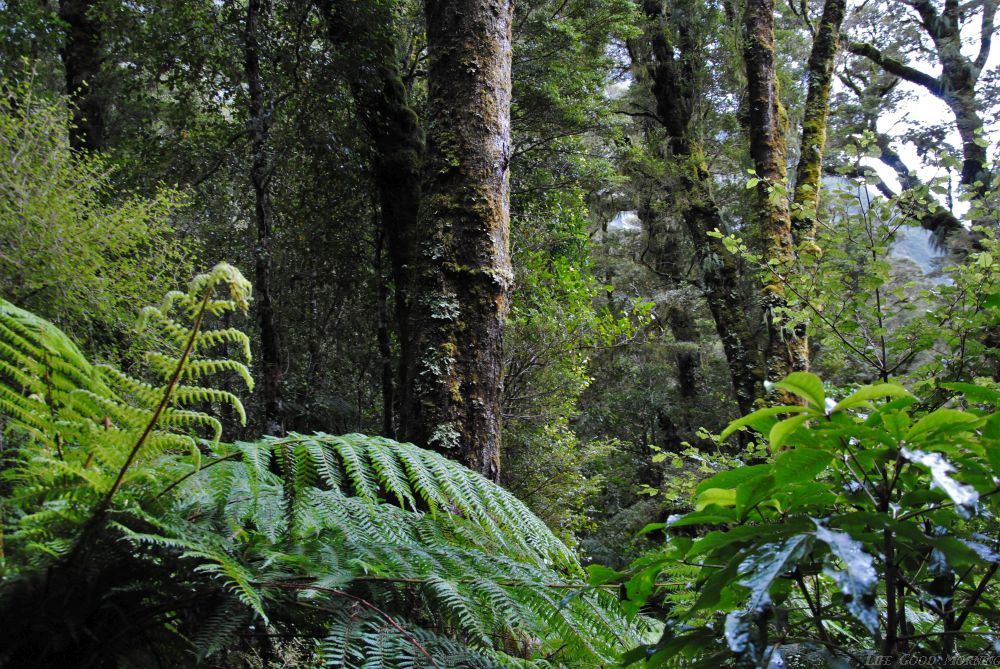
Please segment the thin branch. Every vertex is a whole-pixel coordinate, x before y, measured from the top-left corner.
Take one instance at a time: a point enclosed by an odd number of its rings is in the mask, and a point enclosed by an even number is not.
[[[955,623],[956,628],[960,629],[971,612],[973,608],[985,591],[990,581],[995,574],[1000,564],[994,562],[986,572],[969,599]]]
[[[992,43],[992,37],[995,30],[995,19],[997,8],[997,0],[984,0],[983,5],[983,14],[981,30],[980,46],[978,54],[974,62],[976,69],[981,72],[985,66],[990,54]]]

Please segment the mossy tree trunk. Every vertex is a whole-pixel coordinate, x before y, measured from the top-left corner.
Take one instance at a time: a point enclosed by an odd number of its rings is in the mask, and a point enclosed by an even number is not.
[[[94,14],[98,11],[98,0],[59,0],[59,18],[65,25],[65,41],[60,55],[64,66],[67,93],[74,104],[73,117],[74,126],[70,133],[71,147],[76,150],[98,151],[106,146],[105,125],[105,100],[100,80],[102,61],[102,38],[100,18]]]
[[[395,331],[399,345],[399,361],[394,380],[386,380],[400,390],[408,385],[407,370],[414,355],[414,338],[410,331],[410,292],[417,252],[417,219],[421,195],[422,168],[425,148],[423,128],[410,103],[408,90],[404,83],[398,59],[398,33],[395,27],[391,3],[359,3],[352,0],[326,0],[319,5],[326,17],[330,44],[338,50],[338,67],[348,83],[359,117],[371,139],[375,161],[373,173],[379,203],[381,236],[388,251],[393,290]],[[384,423],[388,436],[396,436],[399,407],[395,400]]]
[[[764,257],[778,276],[790,272],[796,257],[787,187],[787,147],[785,138],[788,125],[787,115],[781,103],[777,79],[774,46],[774,0],[747,0],[744,18],[745,40],[744,48],[749,104],[748,128],[751,158],[759,180],[756,188]],[[765,356],[768,380],[778,381],[795,369],[808,369],[808,343],[803,334],[788,326],[786,293],[782,279],[773,275],[766,278],[763,298],[768,320],[768,344]]]
[[[838,50],[840,29],[846,10],[846,0],[826,0],[818,28],[814,32],[814,39],[808,63],[808,85],[802,124],[799,158],[792,201],[793,228],[797,235],[801,252],[819,254],[819,249],[815,243],[820,190],[822,185],[823,162],[830,105],[830,92],[836,55]],[[808,371],[808,333],[803,325],[795,331],[795,343],[804,355],[792,356],[791,371]]]
[[[823,169],[823,157],[826,144],[828,120],[830,107],[830,92],[836,55],[838,50],[840,29],[846,10],[846,0],[826,0],[818,28],[816,29],[808,63],[808,80],[807,93],[803,116],[799,160],[797,165],[793,201],[793,224],[802,240],[814,243]]]
[[[678,170],[680,186],[674,197],[673,203],[693,244],[701,275],[702,292],[711,312],[729,367],[735,398],[741,412],[748,413],[763,394],[764,375],[761,340],[752,325],[757,308],[752,295],[746,289],[748,284],[741,260],[728,251],[720,239],[710,234],[716,230],[726,232],[727,228],[713,194],[713,182],[694,124],[697,108],[703,98],[698,83],[702,78],[700,71],[705,61],[698,42],[699,26],[698,12],[693,8],[675,3],[668,8],[659,0],[646,0],[641,4],[647,20],[646,47],[630,49],[633,63],[644,69],[651,80],[651,88],[656,104],[656,121],[666,132],[667,149]]]
[[[412,306],[416,346],[409,373],[402,423],[404,437],[453,457],[495,481],[499,476],[503,331],[512,279],[509,245],[509,191],[512,7],[509,0],[427,0],[425,4],[429,61],[426,177],[419,215],[419,269]]]
[[[254,215],[257,237],[254,250],[255,266],[255,300],[261,347],[261,395],[263,428],[267,434],[284,435],[284,415],[281,393],[283,366],[271,289],[272,285],[271,273],[273,261],[273,209],[270,191],[271,160],[269,154],[269,132],[271,121],[271,110],[266,99],[264,77],[261,70],[260,35],[260,23],[266,16],[263,0],[248,0],[245,21],[244,73],[248,83],[249,127],[251,154],[251,180],[255,203]]]

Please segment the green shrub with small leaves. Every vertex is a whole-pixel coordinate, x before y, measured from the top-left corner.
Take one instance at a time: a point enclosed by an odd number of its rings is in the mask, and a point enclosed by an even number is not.
[[[799,398],[802,404],[766,407],[730,424],[721,436],[749,428],[767,439],[773,455],[764,462],[722,471],[699,483],[690,512],[646,528],[668,533],[663,548],[636,561],[627,575],[596,567],[590,576],[593,586],[625,580],[625,606],[634,612],[658,604],[667,623],[661,639],[628,652],[625,663],[651,667],[686,666],[784,667],[785,655],[810,647],[827,666],[861,666],[872,653],[897,658],[904,654],[954,656],[997,652],[997,570],[1000,565],[1000,529],[995,519],[1000,507],[1000,393],[991,388],[961,383],[944,385],[953,398],[944,406],[926,406],[899,384],[885,383],[861,387],[838,401],[828,397],[820,378],[799,371],[775,386]],[[671,600],[673,577],[695,568],[691,597]]]
[[[116,186],[116,166],[104,155],[69,151],[70,111],[65,102],[34,91],[31,82],[17,84],[0,78],[0,295],[74,333],[74,339],[89,353],[100,353],[105,359],[130,362],[142,352],[142,343],[133,328],[135,306],[151,303],[192,274],[196,245],[193,239],[182,240],[174,228],[179,211],[185,206],[186,196],[175,189],[159,187],[151,197],[121,192]]]
[[[224,263],[143,313],[142,322],[165,347],[148,353],[143,375],[89,362],[72,340],[49,322],[0,300],[0,412],[8,419],[0,480],[2,556],[0,563],[0,622],[5,634],[0,667],[240,666],[248,658],[294,653],[301,667],[606,667],[639,638],[640,626],[605,588],[587,588],[577,558],[512,494],[453,461],[415,446],[362,435],[297,435],[230,444],[223,442],[216,411],[225,405],[242,418],[240,398],[212,386],[221,376],[240,376],[251,387],[248,340],[240,330],[225,325],[225,315],[247,307],[251,287],[238,271]]]

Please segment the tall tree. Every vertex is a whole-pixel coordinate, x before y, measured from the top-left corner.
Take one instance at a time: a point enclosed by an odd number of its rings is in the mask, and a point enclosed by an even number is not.
[[[846,9],[846,0],[826,0],[818,26],[811,25],[808,15],[802,15],[814,39],[808,62],[808,80],[800,143],[799,160],[796,168],[791,210],[793,231],[808,252],[818,253],[819,249],[815,246],[817,219],[819,212],[819,197],[822,184],[823,158],[826,145],[830,103],[830,96],[835,60],[839,46],[839,35]],[[804,324],[794,329],[792,336],[798,354],[791,357],[791,371],[804,371],[809,369],[808,333]]]
[[[852,53],[867,58],[888,72],[923,89],[943,101],[952,112],[962,144],[963,161],[961,183],[972,193],[981,196],[991,187],[992,174],[988,166],[988,145],[983,135],[982,107],[976,88],[990,55],[997,11],[997,0],[983,0],[971,3],[962,3],[957,0],[946,0],[941,10],[930,0],[908,0],[904,4],[916,11],[919,25],[930,41],[931,49],[921,49],[922,54],[932,54],[941,70],[939,75],[935,75],[913,66],[868,42],[850,41],[848,47]],[[973,58],[962,53],[964,27],[978,9],[980,14],[980,30],[977,53]]]
[[[816,218],[818,213],[824,151],[825,151],[830,104],[830,95],[835,59],[839,45],[840,30],[846,10],[846,0],[826,0],[818,27],[809,26],[813,36],[813,43],[808,62],[808,87],[802,123],[799,158],[796,171],[793,198],[793,224],[803,238],[811,241],[815,239]]]
[[[764,373],[760,339],[753,325],[753,297],[747,293],[747,281],[740,261],[712,231],[728,231],[714,194],[714,186],[697,125],[703,98],[706,60],[704,24],[707,9],[697,0],[667,6],[659,0],[644,0],[642,6],[646,19],[645,39],[630,43],[630,55],[641,76],[648,77],[655,102],[654,120],[665,132],[668,158],[676,164],[679,183],[672,204],[676,207],[694,247],[701,273],[702,292],[712,314],[730,370],[735,398],[741,412],[749,412],[763,392]]]
[[[59,16],[65,27],[65,39],[61,54],[65,71],[66,91],[74,104],[74,126],[71,130],[70,139],[72,148],[94,151],[104,148],[106,140],[105,133],[105,98],[99,81],[103,59],[102,50],[102,24],[96,13],[99,9],[99,0],[59,0]]]
[[[509,0],[428,0],[425,4],[429,61],[426,178],[419,214],[419,273],[415,278],[414,325],[415,356],[410,360],[401,426],[404,437],[445,452],[495,481],[499,476],[503,331],[512,279],[509,249],[509,192],[512,6]]]
[[[756,187],[764,257],[778,275],[789,270],[795,258],[795,248],[787,189],[787,143],[788,116],[781,102],[776,69],[774,37],[774,0],[747,0],[744,17],[745,41],[744,49],[749,103],[748,130],[751,156],[758,180]],[[800,333],[787,326],[787,300],[783,283],[780,277],[769,277],[764,288],[764,303],[768,313],[769,339],[766,354],[767,377],[773,381],[779,380],[795,369],[808,369],[808,343]]]
[[[261,23],[267,16],[266,0],[248,0],[245,21],[245,73],[249,94],[248,101],[251,166],[250,176],[254,195],[254,217],[257,237],[254,249],[256,305],[261,348],[263,424],[267,434],[284,435],[284,423],[281,390],[283,367],[272,297],[273,211],[270,188],[271,162],[269,155],[269,131],[272,111],[266,95],[264,78],[261,67],[261,50],[260,37]]]

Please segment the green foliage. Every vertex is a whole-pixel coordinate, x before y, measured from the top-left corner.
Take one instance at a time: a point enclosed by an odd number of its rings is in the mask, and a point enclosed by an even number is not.
[[[0,295],[78,334],[90,350],[98,349],[112,358],[128,353],[134,305],[151,303],[191,273],[190,253],[182,247],[172,228],[172,219],[185,200],[177,191],[162,188],[152,197],[120,197],[112,188],[110,163],[101,156],[72,154],[69,149],[67,130],[70,116],[64,104],[33,92],[31,81],[18,84],[0,83],[5,92],[0,98],[0,275]]]
[[[500,487],[436,453],[377,437],[300,435],[229,444],[219,441],[219,420],[205,410],[227,405],[241,415],[239,399],[207,382],[222,374],[250,378],[244,363],[216,354],[228,346],[248,357],[248,340],[239,330],[218,325],[230,311],[247,308],[249,285],[233,267],[220,265],[143,314],[142,322],[165,347],[148,355],[148,381],[88,361],[68,337],[50,323],[8,303],[0,303],[0,409],[8,419],[8,446],[3,467],[3,561],[0,567],[0,621],[8,637],[0,662],[17,666],[139,666],[208,664],[286,636],[313,640],[305,650],[312,664],[334,667],[405,666],[469,667],[590,666],[610,662],[625,646],[638,642],[636,623],[603,588],[586,588],[575,556],[522,503]]]
[[[657,643],[637,649],[628,658],[648,666],[672,666],[683,657],[694,666],[714,666],[732,660],[739,666],[774,666],[790,644],[809,644],[824,651],[828,665],[860,660],[867,654],[974,654],[993,650],[997,588],[994,579],[1000,560],[996,523],[1000,442],[998,430],[1000,395],[994,389],[954,383],[956,407],[925,408],[902,386],[891,383],[862,387],[833,404],[820,380],[809,373],[794,373],[777,385],[801,398],[805,405],[764,408],[733,423],[725,434],[750,427],[768,439],[774,455],[767,462],[723,471],[700,482],[695,492],[695,510],[669,520],[663,527],[670,535],[664,548],[637,561],[628,577],[626,607],[637,610],[660,596],[662,575],[685,565],[697,565],[696,598],[667,607],[665,633]]]
[[[587,211],[580,188],[543,194],[523,204],[524,210],[514,221],[514,257],[518,278],[506,331],[504,390],[504,483],[568,540],[590,523],[585,504],[602,485],[601,475],[587,476],[610,450],[607,440],[579,438],[570,422],[578,413],[579,398],[591,382],[590,367],[594,354],[629,343],[649,320],[650,303],[637,299],[625,313],[613,313],[606,301],[608,287],[597,281],[587,235]]]

